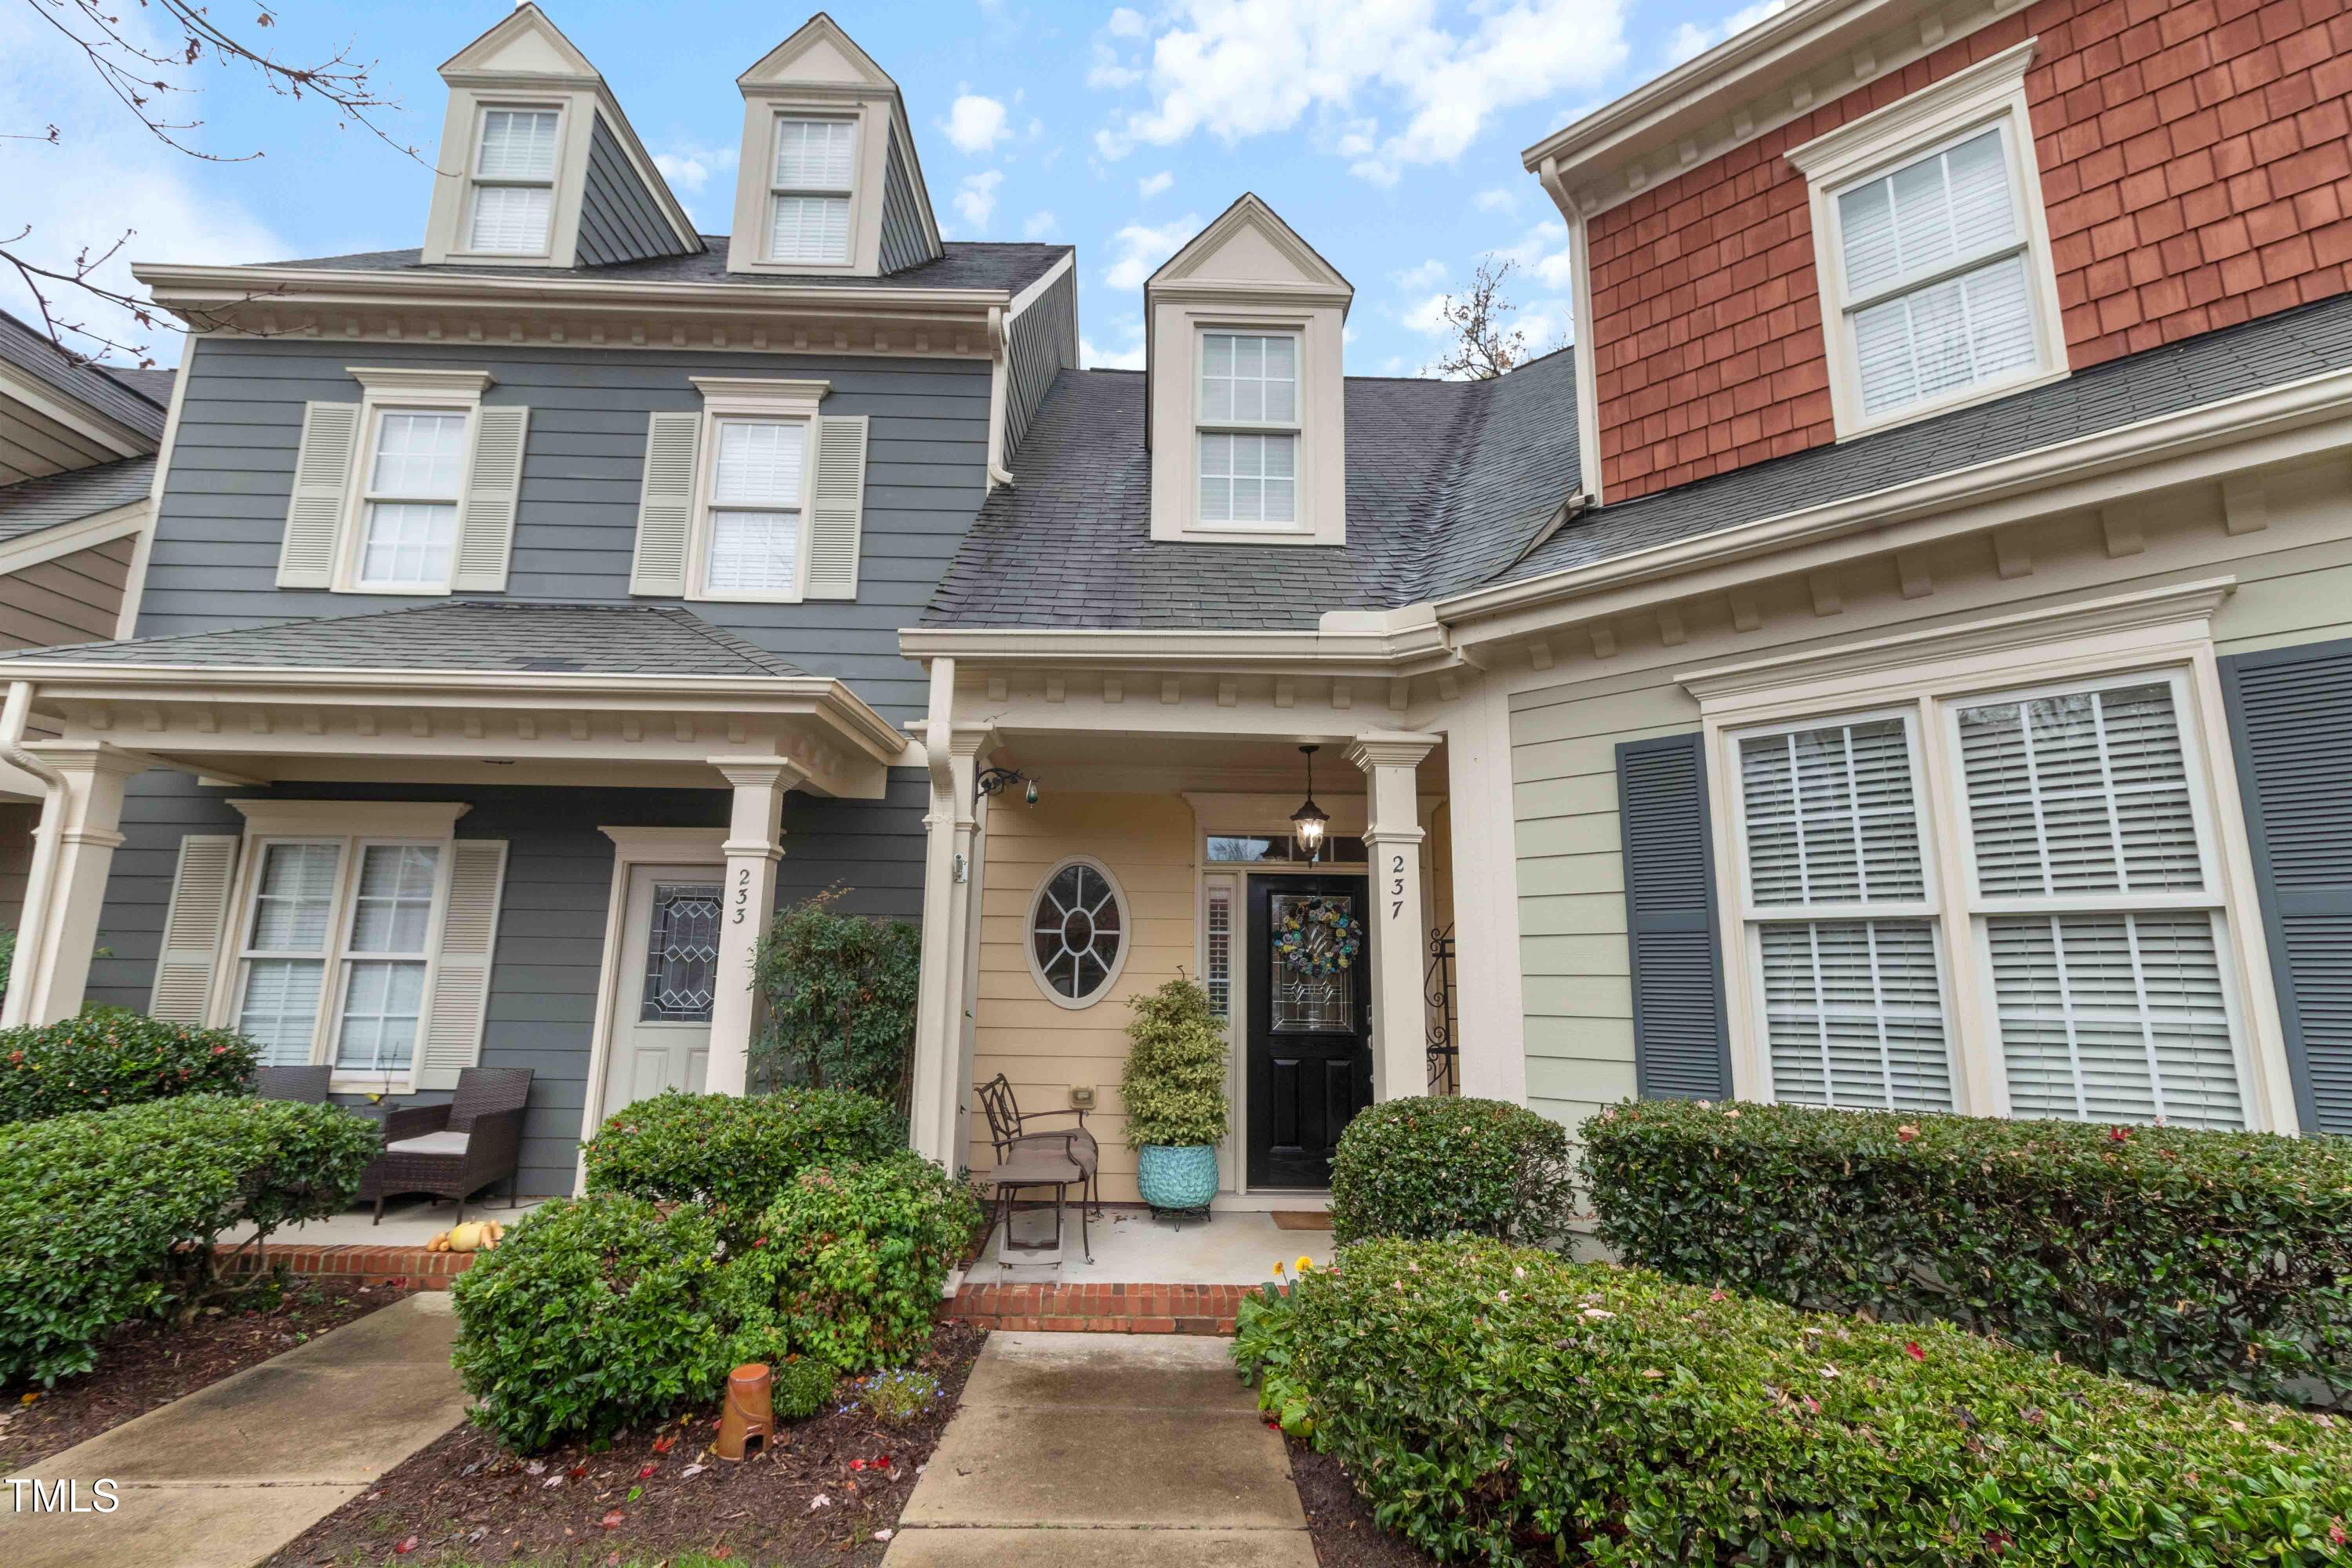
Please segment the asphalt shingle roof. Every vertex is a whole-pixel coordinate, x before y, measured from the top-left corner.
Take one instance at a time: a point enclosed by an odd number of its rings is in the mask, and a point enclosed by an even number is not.
[[[1,657],[0,661],[89,663],[142,666],[359,669],[757,678],[803,676],[807,672],[677,607],[456,601],[424,606],[193,634],[47,647]]]
[[[727,270],[729,236],[703,235],[706,250],[697,254],[567,268],[535,268],[521,275],[513,268],[423,264],[421,249],[410,248],[265,263],[269,267],[321,270],[415,273],[423,276],[548,277],[625,282],[730,284],[774,287],[801,285],[827,288],[963,289],[1000,289],[1014,294],[1043,275],[1073,248],[1067,245],[947,241],[941,258],[874,278],[830,274],[732,273]]]
[[[23,370],[58,391],[160,443],[163,433],[173,373],[166,371],[124,371],[83,363],[60,351],[47,336],[5,312],[0,310],[0,359]]]
[[[0,542],[5,542],[147,499],[151,492],[155,463],[153,457],[140,457],[0,486]]]

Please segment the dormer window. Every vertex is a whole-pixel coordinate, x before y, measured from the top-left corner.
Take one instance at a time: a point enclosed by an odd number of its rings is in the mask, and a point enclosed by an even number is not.
[[[773,262],[837,266],[850,260],[852,195],[856,161],[856,122],[853,120],[778,116],[775,121],[767,258]]]
[[[483,254],[539,255],[549,250],[561,117],[555,109],[504,108],[484,108],[477,143],[467,249]]]
[[[1205,527],[1292,527],[1296,524],[1298,441],[1297,340],[1295,335],[1208,331],[1202,333],[1199,353],[1198,521]]]

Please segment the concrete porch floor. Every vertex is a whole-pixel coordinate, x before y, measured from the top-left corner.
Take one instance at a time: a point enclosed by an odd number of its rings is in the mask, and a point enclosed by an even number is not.
[[[419,1247],[457,1222],[456,1204],[417,1195],[387,1202],[382,1224],[372,1224],[373,1205],[352,1208],[324,1219],[280,1227],[268,1238],[271,1248],[299,1245],[313,1247],[329,1246]],[[467,1220],[497,1220],[509,1227],[547,1198],[523,1196],[510,1209],[501,1195],[488,1202],[469,1201],[464,1208]],[[250,1229],[223,1235],[222,1242],[232,1244],[250,1239]]]
[[[980,1259],[964,1277],[968,1284],[1043,1284],[1078,1286],[1092,1284],[1228,1285],[1255,1286],[1273,1279],[1276,1261],[1294,1268],[1298,1258],[1309,1257],[1318,1268],[1330,1263],[1333,1237],[1328,1230],[1284,1230],[1265,1212],[1219,1211],[1207,1220],[1188,1218],[1180,1225],[1153,1218],[1146,1209],[1107,1206],[1091,1226],[1093,1263],[1085,1261],[1075,1205],[1070,1212],[1061,1264],[1000,1264],[999,1235],[992,1233]],[[1013,1217],[1024,1240],[1041,1225],[1050,1236],[1051,1213],[1032,1209]]]

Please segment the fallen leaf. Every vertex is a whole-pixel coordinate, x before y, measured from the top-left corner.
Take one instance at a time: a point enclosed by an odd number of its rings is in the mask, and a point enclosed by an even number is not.
[[[807,1510],[812,1512],[819,1509],[831,1506],[831,1499],[824,1494],[818,1494],[811,1500]]]
[[[666,1436],[654,1440],[651,1446],[652,1451],[657,1455],[667,1454],[675,1444],[675,1436]]]
[[[600,1527],[608,1531],[615,1528],[625,1521],[626,1515],[618,1509],[607,1511],[599,1521]]]
[[[680,1479],[689,1479],[704,1471],[707,1467],[698,1463],[694,1463],[687,1466],[680,1473]]]
[[[658,1465],[651,1461],[642,1466],[637,1475],[637,1479],[642,1480],[654,1475],[658,1470]]]
[[[553,1489],[559,1488],[564,1483],[565,1478],[561,1475],[548,1477],[542,1483],[542,1489]]]
[[[887,1528],[874,1531],[872,1538],[878,1542],[887,1542],[893,1538],[894,1531]]]
[[[536,1476],[545,1473],[546,1466],[543,1460],[534,1458],[527,1461],[524,1468],[528,1474]]]
[[[1905,1346],[1906,1353],[1917,1362],[1924,1363],[1926,1358],[1923,1349],[1915,1342],[1906,1342]]]
[[[395,1555],[405,1555],[415,1551],[418,1545],[418,1538],[412,1534],[394,1545],[394,1550]]]

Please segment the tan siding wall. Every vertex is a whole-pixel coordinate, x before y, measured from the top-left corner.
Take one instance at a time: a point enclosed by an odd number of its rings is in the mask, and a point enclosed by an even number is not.
[[[1930,552],[1936,592],[1922,599],[1902,600],[1890,563],[1865,561],[1834,574],[1843,611],[1817,616],[1811,585],[1800,578],[1763,584],[1758,592],[1764,624],[1758,632],[1735,633],[1722,599],[1678,605],[1689,641],[1665,648],[1652,627],[1623,617],[1614,626],[1620,655],[1606,661],[1573,653],[1546,677],[1522,674],[1510,700],[1529,1103],[1570,1124],[1634,1090],[1631,1001],[1613,749],[1618,742],[1697,730],[1699,707],[1674,680],[1675,673],[2020,610],[2229,574],[2242,584],[2216,618],[2217,650],[2225,654],[2352,636],[2352,543],[2342,524],[2352,467],[2326,463],[2270,479],[2268,528],[2231,538],[2221,530],[2218,489],[2200,488],[2129,503],[2145,534],[2142,552],[2112,559],[2095,516],[2065,517],[2031,529],[2035,571],[2021,578],[2000,579],[1987,538],[1957,540]]]
[[[135,542],[125,537],[0,575],[0,648],[16,649],[113,638]]]
[[[17,930],[24,900],[33,846],[32,835],[37,824],[40,807],[29,803],[0,802],[0,929]]]

